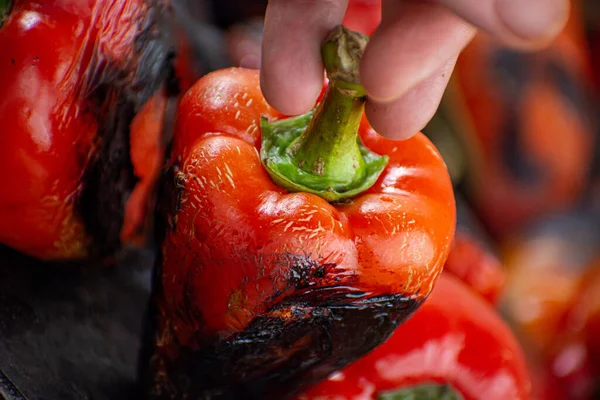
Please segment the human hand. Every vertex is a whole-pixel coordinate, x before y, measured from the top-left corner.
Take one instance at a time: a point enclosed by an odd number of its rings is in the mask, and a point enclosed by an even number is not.
[[[382,22],[371,38],[361,63],[361,80],[368,94],[366,113],[370,123],[377,132],[392,139],[407,139],[425,127],[436,111],[459,54],[473,37],[477,29],[484,30],[506,45],[519,49],[536,49],[549,43],[563,28],[568,18],[570,0],[382,0]],[[309,111],[314,105],[323,83],[323,68],[320,55],[320,43],[331,29],[342,22],[349,0],[270,0],[266,13],[262,47],[261,86],[265,97],[272,106],[284,114],[295,115]]]

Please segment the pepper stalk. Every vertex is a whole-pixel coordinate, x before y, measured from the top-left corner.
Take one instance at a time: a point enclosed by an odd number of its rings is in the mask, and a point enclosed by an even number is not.
[[[313,111],[298,117],[269,123],[265,118],[261,123],[263,141],[261,151],[261,160],[274,182],[292,192],[306,192],[315,194],[331,202],[338,201],[353,197],[367,190],[375,183],[387,164],[389,157],[377,155],[362,144],[358,132],[364,109],[366,98],[366,92],[359,79],[359,64],[368,40],[368,36],[349,30],[342,26],[338,26],[328,35],[322,46],[322,58],[330,82],[323,99]]]

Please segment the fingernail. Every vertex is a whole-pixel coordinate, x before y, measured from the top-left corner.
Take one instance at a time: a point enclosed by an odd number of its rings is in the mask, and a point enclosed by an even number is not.
[[[504,24],[509,29],[517,36],[525,40],[540,40],[554,35],[562,29],[568,17],[569,11],[569,0],[498,0],[496,3],[496,10],[497,14]]]

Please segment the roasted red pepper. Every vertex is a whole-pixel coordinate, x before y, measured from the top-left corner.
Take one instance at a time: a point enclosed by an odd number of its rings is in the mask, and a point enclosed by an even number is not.
[[[473,237],[465,232],[459,230],[456,234],[453,246],[445,265],[444,270],[456,276],[491,303],[495,304],[499,301],[505,286],[506,276],[502,265],[499,259],[488,251]]]
[[[131,153],[144,152],[149,142],[160,143],[161,130],[146,131],[147,138],[141,147],[130,143],[130,123],[147,100],[155,96],[154,105],[160,107],[161,87],[166,78],[168,45],[161,37],[156,18],[160,2],[150,5],[143,0],[81,1],[43,1],[15,0],[0,2],[0,98],[0,124],[2,131],[0,143],[3,153],[0,161],[0,242],[30,255],[44,259],[75,259],[108,254],[120,246],[121,236],[127,239],[143,222],[143,218],[125,218],[125,205],[137,179],[146,180],[157,176],[134,170]],[[153,157],[162,157],[161,152],[152,152]],[[123,226],[125,220],[134,225]]]
[[[590,59],[584,39],[580,13],[575,7],[567,27],[548,49],[534,53],[522,53],[501,47],[481,34],[467,47],[458,60],[448,99],[460,120],[456,131],[463,134],[469,150],[468,193],[478,214],[495,237],[504,238],[547,213],[563,210],[577,203],[583,191],[590,168],[594,135],[592,119],[595,114],[590,100],[592,83]]]
[[[425,399],[430,400],[529,400],[531,385],[521,348],[511,331],[492,307],[451,274],[443,273],[429,298],[410,320],[396,330],[390,339],[368,355],[299,396],[297,400],[332,400],[336,399],[359,400]]]
[[[268,106],[260,91],[258,70],[230,69],[217,71],[202,78],[182,99],[164,191],[159,206],[163,227],[158,269],[150,344],[144,356],[150,368],[142,373],[156,398],[241,395],[245,398],[283,398],[319,380],[376,347],[423,302],[432,289],[450,249],[455,226],[455,205],[451,183],[444,163],[433,145],[420,133],[405,142],[393,142],[376,135],[363,117],[365,93],[358,81],[357,63],[368,38],[338,27],[325,43],[322,51],[330,82],[323,99],[312,113],[287,119]]]
[[[600,365],[596,360],[593,343],[597,340],[588,341],[589,336],[596,338],[590,329],[598,309],[595,293],[598,283],[598,244],[600,240],[597,220],[590,213],[572,213],[547,219],[525,234],[514,237],[505,247],[504,255],[508,272],[507,289],[505,297],[505,311],[529,356],[544,379],[534,381],[535,385],[550,383],[561,400],[589,400],[597,386],[596,378]],[[539,400],[548,399],[540,395]]]

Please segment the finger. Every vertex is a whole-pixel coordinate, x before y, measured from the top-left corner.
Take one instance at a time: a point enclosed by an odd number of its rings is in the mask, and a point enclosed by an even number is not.
[[[536,48],[546,44],[563,29],[569,16],[570,0],[434,0],[438,3],[447,7],[470,23],[490,33],[510,45],[525,48]]]
[[[449,60],[454,59],[472,38],[475,33],[475,29],[443,6],[431,3],[412,1],[384,0],[384,15],[381,25],[373,35],[361,62],[361,80],[370,98],[381,103],[395,100],[443,67]]]
[[[324,71],[321,59],[320,46],[329,31],[342,22],[347,5],[348,0],[270,0],[266,12],[262,46],[261,79],[261,87],[266,100],[277,110],[288,115],[296,115],[307,112],[313,107],[322,87]]]
[[[381,135],[394,140],[407,139],[422,130],[432,118],[439,106],[442,97],[456,62],[456,58],[453,58],[436,71],[429,77],[422,81],[400,98],[390,103],[378,103],[369,99],[366,106],[366,115],[373,129]]]

